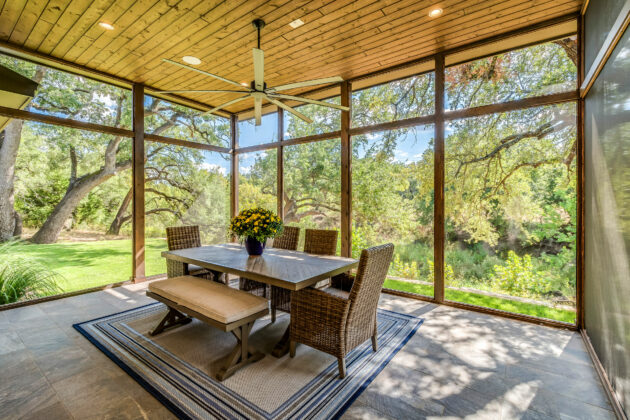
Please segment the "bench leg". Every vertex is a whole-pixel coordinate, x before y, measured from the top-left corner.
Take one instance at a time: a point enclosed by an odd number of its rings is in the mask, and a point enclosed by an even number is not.
[[[230,354],[224,366],[222,367],[217,375],[217,380],[222,381],[234,374],[239,369],[250,363],[256,362],[264,357],[264,354],[259,352],[253,352],[249,349],[249,345],[248,341],[251,330],[253,328],[254,322],[252,322],[241,326],[236,329],[231,331],[237,339],[237,344]]]
[[[152,336],[159,334],[167,329],[180,325],[184,325],[190,323],[193,319],[173,308],[169,307],[169,312],[165,316],[160,322],[154,330],[149,333]]]

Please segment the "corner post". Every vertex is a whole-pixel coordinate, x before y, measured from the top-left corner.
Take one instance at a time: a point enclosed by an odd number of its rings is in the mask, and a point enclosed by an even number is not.
[[[132,145],[132,189],[133,193],[132,202],[132,241],[133,257],[132,264],[133,268],[132,279],[135,282],[140,282],[146,280],[145,269],[145,186],[145,155],[144,138],[145,134],[144,127],[144,86],[141,84],[134,84],[132,88],[133,130],[134,135]]]
[[[443,54],[437,54],[435,57],[435,124],[434,128],[435,132],[434,149],[434,299],[438,304],[444,301],[444,290],[445,284],[444,280],[445,244],[445,215],[444,194],[445,172],[445,143],[444,134],[445,130],[444,113],[444,93],[445,67]]]
[[[577,105],[577,131],[576,146],[577,170],[576,189],[577,203],[576,256],[576,324],[579,329],[585,329],[585,316],[584,312],[585,308],[584,295],[585,269],[585,200],[584,196],[585,188],[585,165],[584,110],[584,97],[580,95]],[[577,35],[578,49],[578,64],[577,68],[578,76],[578,87],[582,85],[584,77],[584,15],[578,16],[578,31]]]
[[[284,211],[283,213],[284,205],[283,201],[284,193],[284,168],[283,164],[284,160],[284,146],[280,145],[277,149],[277,215],[284,221]],[[281,142],[284,140],[284,114],[282,108],[278,108],[278,128],[277,126],[278,132],[277,140]]]
[[[350,133],[351,109],[348,111],[341,111],[341,255],[345,257],[351,257],[352,251],[351,235],[352,225],[351,211],[352,189],[352,181],[351,166],[352,150]],[[341,82],[341,105],[351,107],[351,84],[347,81]]]
[[[238,146],[237,117],[235,114],[230,117],[231,146],[230,187],[230,219],[234,218],[238,213],[238,188],[239,176],[238,171],[239,161],[237,151]],[[232,242],[237,239],[232,235]]]

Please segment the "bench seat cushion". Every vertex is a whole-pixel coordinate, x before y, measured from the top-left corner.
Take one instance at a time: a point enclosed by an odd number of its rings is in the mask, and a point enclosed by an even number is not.
[[[201,278],[190,276],[183,276],[149,283],[149,290],[154,293],[212,319],[225,324],[229,324],[269,308],[267,299],[214,282]]]

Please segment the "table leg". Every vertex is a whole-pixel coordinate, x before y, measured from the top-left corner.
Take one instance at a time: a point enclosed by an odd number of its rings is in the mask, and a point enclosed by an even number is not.
[[[278,343],[274,347],[271,353],[274,357],[279,358],[285,355],[289,352],[290,342],[290,324],[285,331],[282,337]]]
[[[214,281],[228,285],[228,276],[225,274],[221,272],[213,270],[207,270],[212,273]]]

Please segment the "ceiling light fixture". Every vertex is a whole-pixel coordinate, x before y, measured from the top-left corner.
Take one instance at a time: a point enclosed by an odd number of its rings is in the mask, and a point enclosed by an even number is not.
[[[428,14],[430,16],[428,17],[435,18],[441,16],[443,12],[443,9],[442,9],[438,7],[431,9]]]
[[[113,25],[109,23],[105,22],[99,22],[99,26],[107,30],[113,30],[115,29]]]
[[[303,25],[304,23],[301,19],[297,19],[288,24],[294,29],[295,29]]]
[[[199,58],[192,56],[185,56],[181,59],[186,63],[192,65],[197,65],[201,64],[201,60]]]
[[[240,84],[245,87],[249,87],[249,84],[246,82],[241,82]]]

